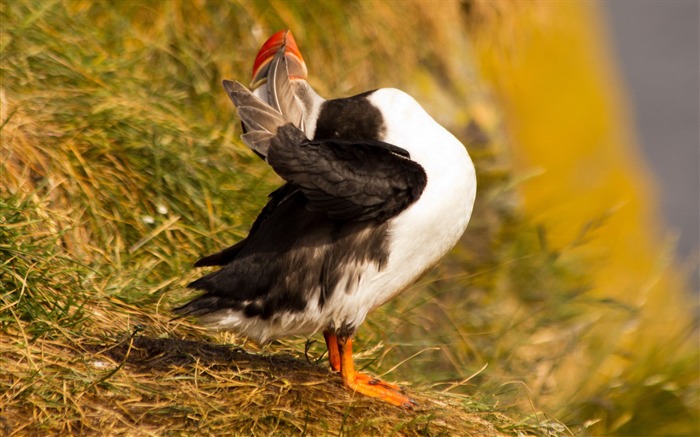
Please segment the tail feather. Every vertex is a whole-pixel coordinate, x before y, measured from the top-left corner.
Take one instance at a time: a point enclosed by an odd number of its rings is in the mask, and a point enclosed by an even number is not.
[[[213,266],[222,266],[227,264],[233,260],[245,246],[247,239],[243,239],[237,243],[221,251],[202,258],[195,262],[194,267]]]
[[[193,316],[198,317],[223,309],[229,308],[240,309],[238,306],[215,295],[207,294],[203,294],[187,303],[172,310],[174,314],[178,317]]]

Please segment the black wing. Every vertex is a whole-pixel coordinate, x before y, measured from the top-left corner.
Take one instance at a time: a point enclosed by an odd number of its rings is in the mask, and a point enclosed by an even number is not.
[[[321,140],[309,140],[297,129],[289,124],[278,129],[277,134],[272,138],[268,152],[268,162],[279,175],[287,181],[300,187],[314,209],[325,212],[330,219],[358,221],[371,220],[384,221],[398,214],[419,198],[427,182],[426,174],[419,164],[409,159],[406,151],[390,144],[372,140],[360,141],[348,141],[331,139]]]

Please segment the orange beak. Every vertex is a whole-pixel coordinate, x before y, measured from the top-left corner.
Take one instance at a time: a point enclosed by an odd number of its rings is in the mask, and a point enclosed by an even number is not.
[[[288,30],[282,30],[271,36],[263,45],[257,55],[254,63],[250,88],[254,89],[265,83],[271,62],[275,55],[279,50],[283,50],[287,62],[288,74],[290,78],[305,79],[308,77],[308,71],[302,56],[290,31]]]

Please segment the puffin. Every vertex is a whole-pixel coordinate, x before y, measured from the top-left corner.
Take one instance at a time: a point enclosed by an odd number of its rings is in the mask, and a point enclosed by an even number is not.
[[[340,374],[343,385],[351,391],[379,399],[396,406],[411,408],[415,403],[396,385],[354,370],[352,351],[353,336],[369,313],[403,291],[437,263],[459,241],[470,219],[476,195],[476,172],[464,144],[431,117],[411,95],[394,88],[377,89],[348,97],[324,99],[308,83],[308,69],[290,30],[282,30],[269,37],[255,58],[250,89],[235,81],[223,80],[223,87],[234,104],[243,129],[242,140],[286,182],[269,195],[267,203],[253,223],[246,238],[221,251],[198,260],[194,267],[221,266],[187,286],[202,293],[173,311],[180,316],[192,316],[211,329],[232,330],[262,344],[285,336],[309,336],[321,332],[325,339],[331,369]]]

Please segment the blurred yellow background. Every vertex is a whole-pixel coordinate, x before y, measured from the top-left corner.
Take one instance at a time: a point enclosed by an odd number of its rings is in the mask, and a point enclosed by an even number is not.
[[[601,3],[568,1],[554,2],[543,1],[526,4],[515,2],[505,5],[508,19],[501,21],[488,32],[475,35],[475,47],[481,71],[494,88],[504,106],[507,129],[511,137],[515,177],[523,177],[517,189],[526,215],[546,225],[550,243],[557,248],[566,248],[586,232],[586,244],[571,249],[570,255],[577,254],[589,264],[596,296],[622,301],[635,315],[631,318],[609,319],[602,315],[597,328],[590,332],[600,353],[599,382],[613,386],[642,368],[656,368],[662,376],[670,357],[696,352],[699,345],[697,328],[693,321],[697,314],[697,293],[688,288],[687,273],[676,264],[673,235],[661,225],[657,186],[646,164],[632,128],[630,111],[603,17]],[[567,382],[589,377],[590,361],[573,352],[557,378],[561,389],[567,390]],[[625,423],[622,419],[608,429],[615,429]]]

